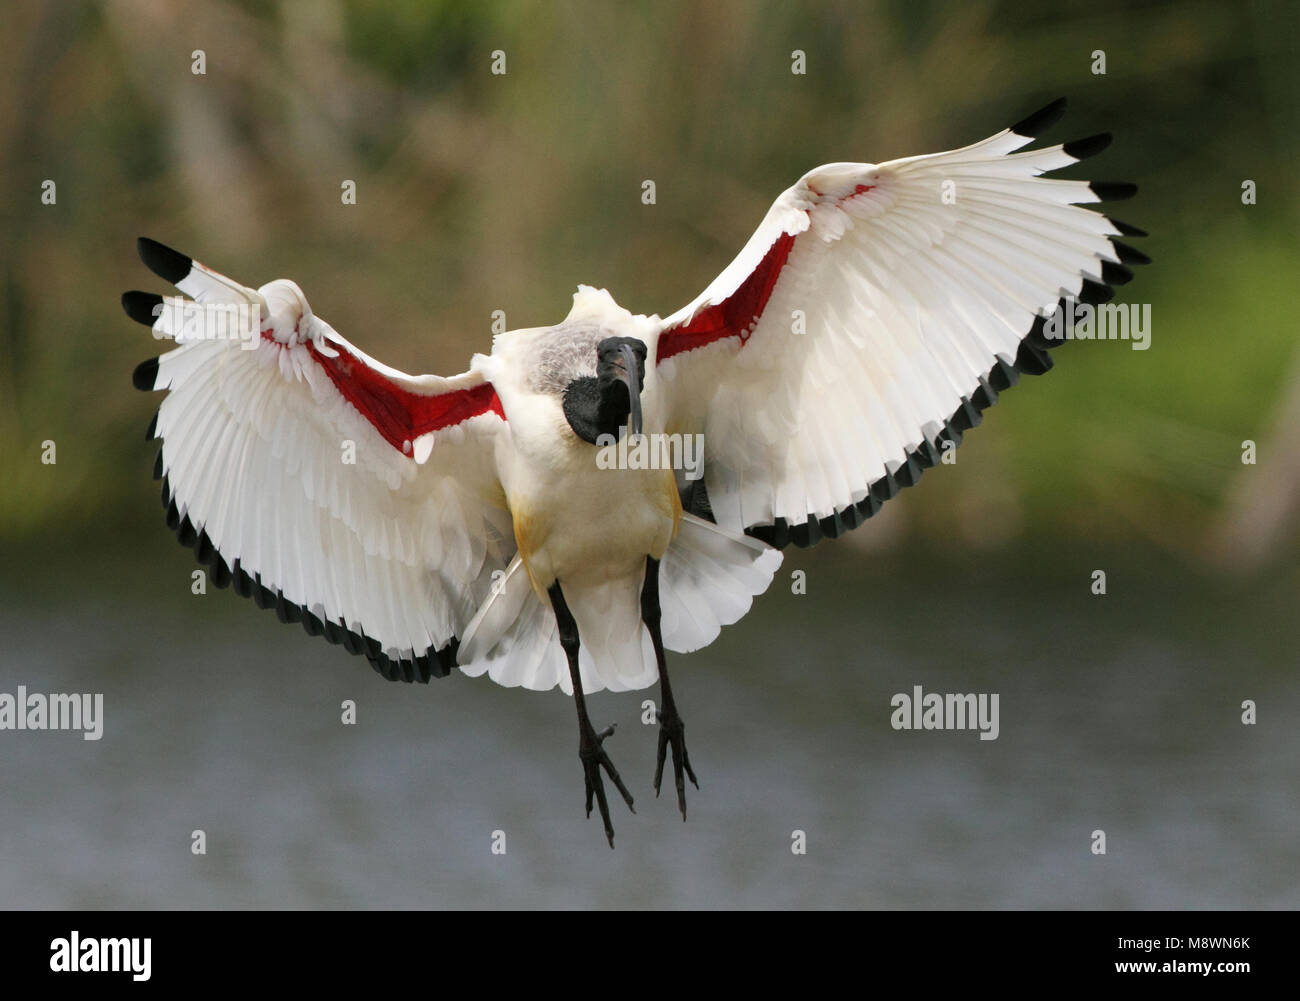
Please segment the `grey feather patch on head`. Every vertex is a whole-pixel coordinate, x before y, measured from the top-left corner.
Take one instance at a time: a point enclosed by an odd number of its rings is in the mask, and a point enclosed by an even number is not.
[[[534,392],[561,397],[570,383],[582,377],[595,377],[597,366],[597,344],[616,332],[596,324],[580,323],[562,324],[537,334],[533,348],[535,360],[529,371],[529,386]]]

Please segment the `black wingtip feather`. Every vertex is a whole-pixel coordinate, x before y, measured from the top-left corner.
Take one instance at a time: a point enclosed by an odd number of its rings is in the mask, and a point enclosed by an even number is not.
[[[982,421],[982,416],[980,412],[967,398],[963,397],[958,407],[949,420],[949,425],[963,431],[969,430],[979,425]]]
[[[441,666],[441,672],[435,672],[440,678],[449,675],[451,669],[458,665],[459,637],[453,636],[445,647],[438,649],[437,656]]]
[[[1106,149],[1111,143],[1113,138],[1110,133],[1102,133],[1063,144],[1063,152],[1079,161],[1095,155]]]
[[[1121,262],[1126,265],[1146,265],[1151,263],[1151,258],[1139,250],[1126,244],[1111,240],[1112,244]]]
[[[1046,331],[1046,324],[1048,317],[1040,314],[1032,321],[1030,329],[1023,339],[1038,348],[1049,348],[1059,346],[1060,342],[1054,338],[1049,337]]]
[[[151,271],[168,282],[175,284],[184,279],[190,272],[192,265],[192,259],[154,240],[141,236],[137,242],[137,248],[140,258]]]
[[[1020,342],[1016,360],[1016,367],[1020,372],[1030,375],[1043,375],[1053,367],[1053,361],[1046,350],[1033,344],[1027,337]]]
[[[909,452],[903,463],[899,465],[894,474],[900,485],[905,487],[916,486],[923,473],[923,468]],[[829,534],[824,531],[823,534]]]
[[[133,290],[122,293],[121,302],[124,310],[130,318],[143,325],[152,327],[160,314],[163,302],[163,296],[153,293]]]
[[[822,518],[818,520],[821,534],[823,538],[832,539],[838,538],[844,533],[845,527],[842,519],[837,511],[828,516]]]
[[[1059,120],[1064,113],[1066,106],[1066,100],[1063,96],[1011,126],[1011,131],[1019,135],[1029,138],[1036,138]]]
[[[285,599],[282,592],[277,589],[275,604],[276,614],[280,622],[287,624],[299,623],[303,621],[304,614],[307,614],[302,607]]]
[[[1111,217],[1110,219],[1111,224],[1115,226],[1121,235],[1137,238],[1141,238],[1149,236],[1148,232],[1140,228]]]
[[[1108,285],[1088,279],[1083,279],[1077,301],[1095,305],[1111,301],[1115,294],[1113,289]]]
[[[877,479],[870,487],[871,494],[882,503],[897,496],[899,489],[898,484],[892,473],[886,472],[883,476]]]
[[[1105,182],[1093,181],[1088,185],[1101,202],[1125,200],[1134,196],[1137,192],[1138,188],[1136,184],[1129,182]]]
[[[254,573],[252,599],[258,608],[264,610],[276,608],[276,596],[262,584],[260,574]]]
[[[865,498],[856,505],[857,510],[860,517],[864,521],[877,514],[881,507],[881,502],[869,493]]]
[[[137,389],[143,391],[154,391],[159,365],[159,359],[155,357],[140,363],[133,372],[132,377],[133,386]]]
[[[925,468],[933,467],[941,462],[942,457],[935,445],[930,440],[923,440],[917,448],[916,453],[917,461]]]
[[[1122,264],[1106,261],[1102,261],[1101,266],[1101,279],[1108,285],[1123,285],[1131,281],[1133,274],[1132,270]]]
[[[1004,391],[1014,387],[1018,383],[1019,373],[1012,364],[999,357],[989,373],[990,384],[999,391]]]

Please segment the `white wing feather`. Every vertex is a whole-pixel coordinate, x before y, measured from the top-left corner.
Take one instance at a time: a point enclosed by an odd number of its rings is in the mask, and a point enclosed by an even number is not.
[[[196,263],[176,286],[199,303],[257,303],[274,319],[253,347],[234,340],[184,336],[173,310],[163,309],[154,325],[155,336],[179,339],[178,347],[160,356],[151,388],[168,391],[159,408],[153,433],[164,440],[160,462],[174,526],[212,560],[214,576],[230,579],[292,619],[314,617],[332,640],[361,649],[383,673],[408,679],[447,671],[436,655],[464,630],[487,589],[493,569],[504,569],[516,547],[495,474],[493,440],[506,426],[496,413],[482,413],[417,439],[408,455],[393,446],[337,387],[319,360],[347,355],[405,392],[429,396],[473,390],[486,384],[476,369],[452,378],[410,376],[377,363],[309,314],[300,337],[284,339],[276,313],[277,283],[253,291]]]
[[[1122,231],[1103,215],[1079,206],[1100,200],[1088,182],[1039,177],[1078,159],[1061,146],[1016,153],[1033,138],[1006,130],[964,149],[873,164],[836,163],[818,167],[781,195],[737,258],[693,302],[664,320],[654,350],[670,428],[704,434],[705,480],[714,518],[734,532],[783,520],[791,525],[832,517],[864,501],[872,484],[898,469],[925,442],[932,442],[999,360],[1010,367],[1036,318],[1102,275],[1103,263],[1121,260],[1112,238]],[[737,296],[780,241],[790,241],[785,260],[760,314],[737,335],[685,349],[671,338],[700,314]]]

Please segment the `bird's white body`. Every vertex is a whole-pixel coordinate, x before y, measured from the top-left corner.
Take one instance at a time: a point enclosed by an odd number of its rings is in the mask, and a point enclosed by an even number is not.
[[[547,589],[559,580],[583,641],[582,674],[584,691],[646,688],[656,679],[654,654],[641,622],[639,599],[647,556],[666,562],[664,574],[665,641],[669,649],[687,651],[713,640],[718,628],[746,611],[753,595],[765,589],[781,559],[778,553],[741,536],[730,538],[715,527],[689,518],[685,536],[669,558],[683,522],[676,472],[664,462],[653,468],[620,467],[614,458],[615,445],[604,446],[605,455],[574,435],[563,413],[561,387],[541,375],[566,367],[557,354],[587,361],[601,339],[620,335],[652,340],[661,325],[659,318],[634,315],[617,305],[606,291],[582,287],[568,316],[556,327],[520,329],[496,336],[491,356],[476,356],[472,366],[493,384],[510,419],[495,443],[497,474],[512,520],[518,553],[499,590],[490,594],[463,638],[461,670],[468,674],[488,673],[501,683],[572,690],[553,636],[538,644],[537,623],[550,621]],[[650,369],[643,391],[646,436],[661,435],[665,422],[657,378]],[[702,573],[713,590],[698,585]],[[495,625],[481,625],[497,611]]]
[[[676,531],[681,511],[672,469],[631,469],[600,461],[593,447],[575,436],[562,411],[562,388],[538,380],[550,352],[568,349],[585,361],[601,339],[613,336],[654,337],[659,319],[635,316],[615,304],[607,293],[583,288],[576,296],[570,315],[557,327],[517,330],[496,336],[492,356],[475,362],[496,388],[507,413],[520,415],[496,447],[499,476],[514,523],[521,556],[535,587],[542,593],[558,578],[567,588],[639,575],[647,554],[660,559]],[[662,411],[654,404],[658,386],[652,375],[644,389],[647,434],[662,433]]]

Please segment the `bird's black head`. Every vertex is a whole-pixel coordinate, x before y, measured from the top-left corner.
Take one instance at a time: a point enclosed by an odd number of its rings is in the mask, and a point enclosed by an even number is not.
[[[644,342],[632,337],[609,337],[597,344],[597,377],[583,377],[575,380],[566,387],[563,400],[564,415],[576,435],[592,444],[597,444],[599,436],[610,435],[617,441],[620,430],[630,422],[632,435],[642,434],[641,391],[645,375],[647,348]]]

